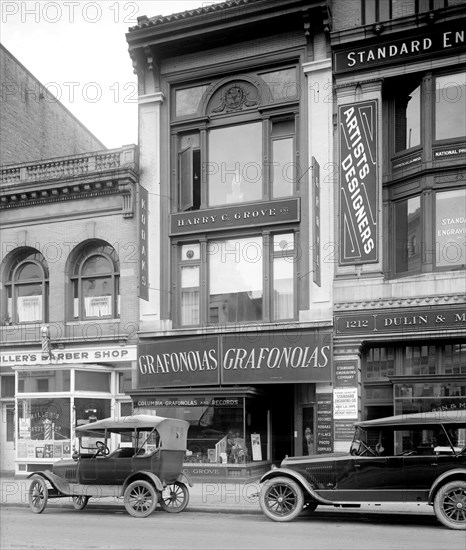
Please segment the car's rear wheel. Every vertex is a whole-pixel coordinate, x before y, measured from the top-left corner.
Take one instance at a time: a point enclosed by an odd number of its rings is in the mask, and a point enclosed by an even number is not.
[[[182,511],[187,507],[189,500],[189,493],[185,484],[180,482],[175,482],[166,486],[161,495],[160,505],[163,510],[170,513],[178,513]]]
[[[277,477],[267,481],[262,488],[260,495],[260,505],[262,510],[266,516],[275,521],[283,522],[292,520],[300,514],[303,508],[304,502],[303,492],[297,483],[291,479],[284,477]]]
[[[34,475],[29,488],[28,497],[30,509],[35,513],[39,514],[43,512],[46,507],[48,500],[48,489],[47,484],[44,478],[38,475]]]
[[[128,513],[134,517],[147,517],[154,511],[158,501],[157,493],[153,485],[147,481],[143,480],[139,480],[131,483],[126,489],[124,493],[124,505]]]
[[[76,496],[72,498],[72,502],[73,506],[76,510],[83,510],[86,506],[88,503],[90,497],[89,496],[79,495],[81,496]]]
[[[438,520],[445,526],[451,529],[466,530],[466,481],[456,480],[443,485],[438,491],[435,497],[434,504],[434,510]]]

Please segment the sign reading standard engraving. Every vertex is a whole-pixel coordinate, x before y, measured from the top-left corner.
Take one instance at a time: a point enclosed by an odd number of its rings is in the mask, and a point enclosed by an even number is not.
[[[170,217],[170,235],[177,235],[218,230],[230,227],[234,228],[295,222],[300,220],[299,198],[288,199],[249,204],[211,208],[200,211],[192,211],[173,214]]]

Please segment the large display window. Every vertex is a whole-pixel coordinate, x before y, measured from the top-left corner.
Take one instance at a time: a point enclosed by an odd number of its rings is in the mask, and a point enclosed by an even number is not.
[[[185,458],[186,463],[204,464],[208,463],[227,464],[245,464],[257,461],[267,460],[267,413],[261,398],[218,394],[210,395],[196,393],[196,395],[166,395],[134,402],[138,413],[155,413],[160,416],[180,419],[188,421],[190,425]]]

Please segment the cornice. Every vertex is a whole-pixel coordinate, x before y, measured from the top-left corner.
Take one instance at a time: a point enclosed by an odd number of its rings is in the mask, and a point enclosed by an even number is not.
[[[335,303],[334,308],[336,314],[346,311],[359,311],[363,310],[366,312],[373,310],[400,308],[409,308],[427,306],[443,306],[447,305],[451,306],[456,305],[466,304],[466,294],[455,294],[453,295],[444,295],[426,296],[399,298],[394,298],[379,300],[344,302]]]

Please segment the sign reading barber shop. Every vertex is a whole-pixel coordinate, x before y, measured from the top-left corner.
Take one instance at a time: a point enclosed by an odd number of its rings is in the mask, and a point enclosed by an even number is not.
[[[155,340],[140,343],[138,351],[138,388],[173,387],[227,384],[297,382],[328,382],[332,380],[332,333],[330,329],[317,329],[304,331],[250,332],[204,337]]]
[[[339,243],[339,259],[340,265],[347,265],[374,262],[378,261],[378,226],[377,203],[378,198],[377,177],[377,100],[373,100],[340,106],[339,113],[340,160]]]

